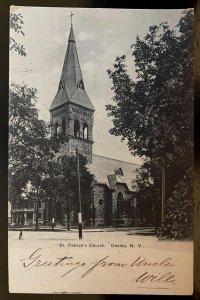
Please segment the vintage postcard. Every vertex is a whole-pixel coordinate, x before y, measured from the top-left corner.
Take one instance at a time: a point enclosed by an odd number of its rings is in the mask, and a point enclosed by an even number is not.
[[[124,294],[189,295],[193,294],[193,180],[192,176],[193,158],[193,9],[180,10],[146,10],[26,7],[11,6],[10,11],[10,47],[9,132],[9,210],[8,214],[9,244],[8,258],[9,264],[9,289],[10,293]]]

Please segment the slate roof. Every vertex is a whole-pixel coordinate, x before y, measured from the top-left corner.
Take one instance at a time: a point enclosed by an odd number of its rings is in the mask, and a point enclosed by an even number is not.
[[[115,182],[116,180],[116,183],[125,183],[128,187],[130,191],[133,191],[132,186],[134,178],[135,180],[136,175],[135,171],[139,166],[139,165],[132,163],[127,162],[118,160],[93,154],[92,158],[93,162],[90,164],[88,164],[88,168],[95,176],[95,178],[98,182],[103,183],[107,185],[111,188],[114,188]],[[115,170],[119,169],[120,167],[123,171],[123,175],[116,174]],[[108,176],[108,175],[112,175],[109,181]]]
[[[67,52],[65,57],[63,67],[59,84],[58,91],[50,107],[50,111],[63,104],[69,102],[82,106],[91,110],[95,110],[93,105],[88,96],[85,90],[84,84],[77,52],[75,39],[74,34],[73,27],[71,26],[68,42]]]

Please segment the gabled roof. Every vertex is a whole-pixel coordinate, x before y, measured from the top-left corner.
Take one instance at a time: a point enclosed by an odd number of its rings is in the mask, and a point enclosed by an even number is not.
[[[136,177],[136,173],[135,172],[136,168],[139,168],[139,165],[132,163],[127,162],[114,159],[93,154],[92,161],[92,163],[87,165],[91,173],[93,173],[97,182],[105,183],[107,186],[114,190],[114,186],[119,183],[122,184],[126,184],[129,190],[133,192],[132,184],[133,186],[133,182]],[[115,171],[118,170],[121,169],[121,174],[118,174],[120,173]]]
[[[59,84],[58,91],[50,107],[50,111],[63,104],[69,102],[82,106],[91,110],[94,110],[94,107],[89,98],[85,90],[83,79],[77,52],[74,34],[72,25],[71,28],[68,41],[68,45],[63,67]]]

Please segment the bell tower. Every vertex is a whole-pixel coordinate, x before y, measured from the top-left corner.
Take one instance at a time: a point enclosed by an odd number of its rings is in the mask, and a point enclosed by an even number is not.
[[[93,128],[94,112],[95,109],[86,92],[83,79],[77,52],[75,39],[72,22],[71,20],[71,27],[68,40],[68,44],[60,80],[57,93],[50,107],[50,114],[51,132],[52,138],[58,138],[60,135],[66,142],[66,152],[75,155],[77,147],[80,153],[87,157],[88,162],[91,163],[92,161]]]

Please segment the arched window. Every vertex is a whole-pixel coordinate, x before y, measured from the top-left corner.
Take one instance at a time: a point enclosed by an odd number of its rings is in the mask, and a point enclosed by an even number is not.
[[[59,126],[57,122],[55,125],[55,138],[57,138],[58,134],[58,128]]]
[[[84,123],[83,126],[83,138],[84,140],[88,140],[88,127],[87,123]]]
[[[125,206],[124,205],[124,198],[122,193],[120,191],[117,196],[117,213],[121,214],[124,213]]]
[[[99,205],[103,205],[103,199],[100,199],[99,201]]]
[[[74,125],[74,137],[76,138],[80,138],[80,124],[78,120],[75,120]]]
[[[66,121],[64,118],[62,121],[62,134],[65,135],[66,135]]]

